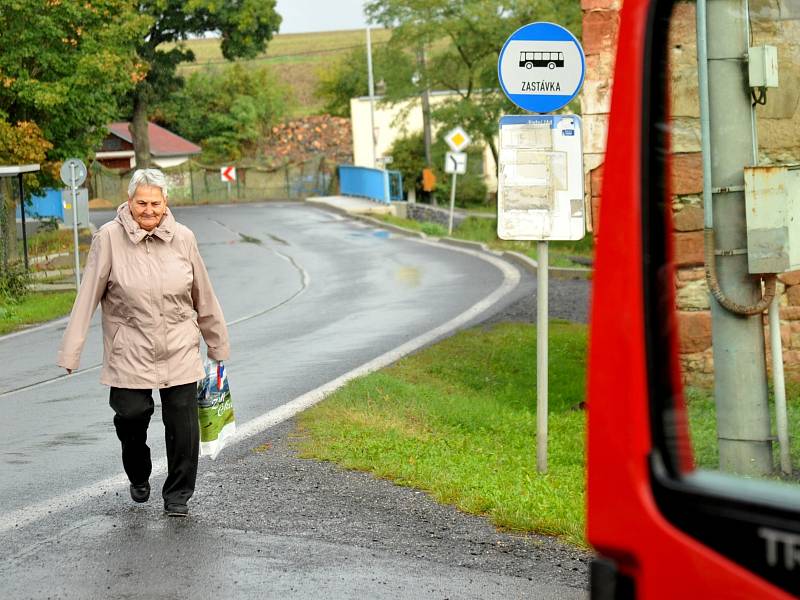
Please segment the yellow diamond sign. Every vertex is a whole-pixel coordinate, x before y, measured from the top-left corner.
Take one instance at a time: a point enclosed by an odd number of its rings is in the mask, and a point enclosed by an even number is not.
[[[457,126],[445,135],[445,140],[446,142],[453,152],[461,152],[470,144],[471,139],[461,126]]]

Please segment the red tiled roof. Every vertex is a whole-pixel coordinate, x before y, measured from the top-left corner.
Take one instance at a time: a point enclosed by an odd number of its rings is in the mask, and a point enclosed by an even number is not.
[[[148,125],[148,130],[151,154],[156,157],[163,157],[193,155],[201,153],[202,151],[201,147],[183,138],[156,124],[150,122]],[[132,139],[127,122],[117,122],[109,124],[109,132],[132,144]]]

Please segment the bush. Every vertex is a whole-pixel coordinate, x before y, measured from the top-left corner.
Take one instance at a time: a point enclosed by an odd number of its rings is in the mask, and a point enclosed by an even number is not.
[[[269,136],[272,126],[285,116],[290,90],[278,80],[267,67],[249,68],[237,63],[227,68],[198,71],[189,76],[183,88],[158,107],[157,118],[173,131],[203,146],[203,160],[214,161],[238,160],[243,156],[257,153],[259,142]]]
[[[21,264],[11,264],[4,271],[0,272],[0,302],[3,304],[17,304],[27,295],[30,282],[30,275]]]
[[[426,222],[421,223],[421,231],[427,235],[436,236],[441,237],[447,235],[447,229],[438,223]]]
[[[421,180],[422,170],[425,166],[423,136],[421,132],[396,139],[389,153],[393,158],[390,168],[402,171],[405,193],[415,188],[418,198],[422,195]],[[468,159],[466,174],[458,176],[456,187],[456,205],[461,207],[485,203],[487,199],[487,189],[484,181],[483,164],[483,149],[475,145],[467,151]],[[448,148],[441,138],[433,143],[431,150],[433,169],[437,179],[435,194],[440,203],[449,203],[452,175],[444,173],[444,162]]]

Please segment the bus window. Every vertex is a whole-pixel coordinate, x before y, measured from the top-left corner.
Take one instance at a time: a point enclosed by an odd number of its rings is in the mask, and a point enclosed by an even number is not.
[[[662,453],[653,466],[663,485],[656,499],[670,520],[716,551],[785,588],[798,591],[800,524],[795,513],[800,503],[800,286],[800,266],[783,257],[793,251],[786,227],[800,217],[800,203],[794,204],[788,186],[800,195],[800,172],[789,166],[800,162],[800,1],[774,3],[719,0],[674,3],[669,10],[667,34],[660,40],[662,65],[653,67],[651,136],[655,143],[648,156],[651,175],[645,230],[650,262],[647,277],[649,359],[654,443]],[[777,78],[750,84],[748,54],[755,68],[771,69],[777,57]],[[724,517],[726,501],[730,510],[742,510],[742,520]],[[666,480],[686,485],[682,495]],[[697,494],[695,506],[687,505],[687,494]]]

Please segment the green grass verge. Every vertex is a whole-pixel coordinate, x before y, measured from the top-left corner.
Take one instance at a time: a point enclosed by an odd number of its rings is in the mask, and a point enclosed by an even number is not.
[[[0,303],[0,334],[8,333],[25,326],[47,321],[69,314],[75,298],[75,291],[45,292],[37,292],[28,294],[23,300],[16,304],[6,303]]]
[[[716,408],[712,391],[700,388],[688,387],[685,393],[692,445],[696,466],[708,469],[719,469],[719,457],[717,442]],[[786,391],[789,435],[791,446],[791,459],[793,465],[800,465],[800,444],[795,442],[800,439],[800,412],[796,408],[800,402],[800,385],[796,382],[787,382]],[[774,397],[770,393],[770,408],[772,435],[777,439],[775,419]],[[780,447],[776,441],[773,445],[773,464],[779,465]],[[796,483],[796,479],[791,480]]]
[[[535,420],[535,326],[522,324],[503,324],[492,328],[466,331],[404,359],[391,367],[352,382],[315,407],[299,416],[299,427],[308,434],[298,443],[301,456],[333,461],[346,468],[368,471],[401,484],[425,490],[440,502],[452,504],[466,512],[488,516],[495,525],[508,530],[556,535],[571,543],[584,547],[585,481],[585,414],[581,407],[585,392],[586,326],[553,321],[550,331],[550,433],[549,472],[541,476],[535,468],[536,425]]]
[[[458,227],[454,228],[452,237],[470,241],[482,242],[494,249],[504,251],[516,251],[537,260],[537,251],[536,242],[524,241],[510,241],[500,240],[496,235],[497,225],[496,219],[492,219],[476,217],[467,217]],[[592,259],[594,251],[592,234],[587,234],[581,241],[554,241],[549,243],[549,261],[550,266],[572,268],[585,266],[573,261],[570,257],[579,257]],[[422,231],[429,235],[446,236],[448,232],[446,228],[434,223],[424,223],[389,215],[373,215],[378,219],[413,230]]]

